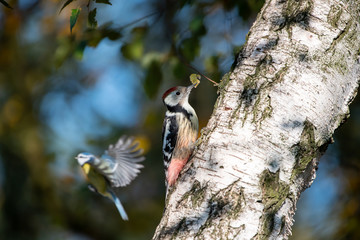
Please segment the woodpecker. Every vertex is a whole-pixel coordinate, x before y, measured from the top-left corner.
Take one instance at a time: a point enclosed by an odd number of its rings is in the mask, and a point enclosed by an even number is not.
[[[128,185],[138,174],[143,166],[144,165],[138,164],[145,159],[142,155],[143,149],[138,148],[138,144],[134,142],[133,138],[127,138],[126,136],[122,136],[115,145],[110,145],[107,151],[100,157],[98,157],[90,153],[85,152],[78,154],[76,158],[86,176],[89,183],[89,189],[102,195],[113,201],[117,208],[123,220],[128,220],[128,217],[119,199],[115,193],[117,188]]]
[[[179,86],[168,89],[163,95],[162,98],[167,110],[165,114],[165,118],[163,124],[162,134],[163,144],[162,148],[163,152],[164,166],[166,179],[165,183],[167,188],[175,184],[176,181],[180,172],[184,167],[193,151],[196,139],[198,135],[198,119],[195,111],[188,102],[188,99],[191,91],[196,84],[194,84],[187,87]]]

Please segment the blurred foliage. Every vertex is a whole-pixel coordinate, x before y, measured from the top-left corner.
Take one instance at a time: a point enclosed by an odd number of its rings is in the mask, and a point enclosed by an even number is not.
[[[1,3],[8,8],[12,9],[12,8],[6,1],[2,0],[0,0],[0,4]]]
[[[239,17],[247,20],[252,16],[254,17],[263,5],[264,0],[249,1],[176,1],[172,0],[162,1],[156,1],[152,3],[152,9],[151,13],[122,26],[114,28],[111,22],[97,28],[97,6],[101,3],[111,4],[111,1],[105,1],[91,0],[80,2],[68,0],[63,5],[60,11],[66,11],[73,7],[88,9],[86,17],[86,11],[84,11],[82,16],[76,15],[76,19],[79,18],[88,19],[88,26],[83,25],[76,31],[77,36],[76,40],[72,39],[71,42],[72,47],[66,47],[67,51],[58,58],[57,62],[61,63],[66,59],[74,55],[74,49],[83,50],[82,46],[87,46],[96,47],[102,39],[107,38],[115,41],[121,39],[124,43],[121,48],[121,55],[130,61],[136,62],[141,65],[146,69],[146,74],[144,88],[149,97],[152,98],[157,94],[157,90],[162,82],[159,66],[166,66],[166,68],[171,68],[173,72],[173,76],[180,80],[190,73],[187,69],[190,63],[200,56],[201,44],[202,39],[207,37],[207,29],[204,22],[204,18],[221,9],[225,11],[231,11],[235,9],[244,8],[248,10],[241,15],[239,10]],[[204,61],[208,62],[206,71],[218,81],[224,72],[219,69],[220,62],[213,62],[219,59],[218,53],[207,57]],[[192,8],[191,14],[185,19],[177,19],[180,12],[187,8]],[[151,18],[155,18],[153,25],[162,27],[159,34],[154,26],[149,26],[149,21],[142,21]],[[75,17],[70,18],[70,29],[74,28],[74,21]],[[239,47],[234,45],[228,42],[231,48]],[[157,53],[156,59],[152,59],[155,51]],[[153,38],[162,39],[162,41],[157,41]],[[187,26],[184,29],[184,21]],[[174,64],[168,65],[169,61]],[[75,5],[70,5],[73,1]],[[71,9],[72,13],[76,9]],[[156,43],[152,45],[148,43]],[[162,42],[163,46],[159,46]]]
[[[161,67],[160,63],[156,61],[152,61],[149,66],[146,70],[146,75],[145,79],[144,84],[145,91],[149,98],[153,98],[157,95],[160,84],[162,81],[162,74]]]
[[[144,52],[144,41],[145,35],[148,29],[146,26],[142,26],[144,27],[136,27],[132,29],[131,34],[131,39],[129,43],[122,46],[121,51],[122,54],[126,59],[131,60],[135,60],[140,61],[143,56]]]
[[[358,96],[350,107],[350,112],[351,116],[339,130],[336,134],[336,140],[338,140],[339,146],[339,169],[338,174],[341,175],[341,185],[339,197],[339,204],[341,207],[337,206],[339,213],[340,225],[336,232],[334,239],[360,239],[360,176],[360,150],[359,146],[360,140],[360,99]]]
[[[192,71],[183,63],[199,57],[201,40],[206,37],[207,30],[204,24],[204,17],[212,11],[223,8],[221,0],[206,3],[161,1],[143,2],[138,6],[147,5],[150,13],[133,19],[131,11],[125,17],[125,24],[101,21],[101,13],[114,6],[111,1],[64,1],[60,4],[56,1],[11,1],[13,9],[3,7],[0,11],[0,113],[0,239],[150,239],[162,215],[164,203],[164,176],[161,155],[161,127],[164,111],[159,95],[168,85],[189,84],[188,76]],[[65,113],[73,109],[73,102],[84,93],[96,87],[97,77],[102,74],[101,59],[85,59],[87,50],[99,47],[104,40],[120,43],[118,53],[119,63],[129,62],[138,73],[144,90],[137,89],[137,93],[147,93],[143,96],[135,95],[137,100],[142,103],[139,118],[131,122],[131,126],[122,126],[106,119],[99,111],[90,115],[86,112],[80,113],[71,120]],[[107,145],[116,141],[123,133],[135,135],[146,152],[145,168],[133,184],[121,191],[120,197],[130,218],[129,222],[123,222],[110,201],[89,191],[73,156],[84,150],[100,154]],[[192,105],[204,106],[198,112],[201,127],[205,126],[215,100],[215,90],[210,84],[202,84],[203,88],[198,88],[199,95],[192,95]],[[218,79],[226,69],[220,70],[220,61],[206,60],[206,74]],[[186,19],[175,20],[182,8],[195,9]],[[76,135],[65,127],[70,121],[77,122]],[[85,131],[84,126],[95,119],[98,127]],[[58,101],[54,96],[64,96],[65,105],[50,105]],[[90,132],[99,132],[97,128],[112,129],[108,133],[101,135]],[[132,79],[124,81],[123,89],[128,88]],[[52,114],[63,118],[53,123]],[[202,59],[220,59],[215,54]],[[50,112],[43,112],[46,105],[50,106]],[[60,135],[55,128],[64,128]],[[92,66],[85,69],[83,61]],[[78,146],[71,136],[78,138]]]
[[[160,98],[161,91],[172,85],[189,85],[188,78],[195,68],[217,82],[225,72],[229,71],[233,58],[231,53],[242,45],[235,39],[232,25],[240,21],[248,29],[264,1],[260,0],[229,1],[225,0],[201,1],[184,0],[148,1],[139,1],[135,8],[122,16],[116,13],[110,18],[105,13],[119,4],[126,8],[127,3],[104,0],[67,0],[60,3],[56,0],[1,1],[0,18],[0,233],[0,239],[150,239],[162,215],[164,203],[164,186],[161,155],[161,127],[164,111]],[[133,184],[121,191],[120,197],[130,218],[129,222],[123,222],[111,202],[89,191],[73,158],[79,152],[85,150],[100,154],[110,143],[114,143],[121,134],[135,135],[146,152],[145,168]],[[84,111],[84,107],[92,104],[99,76],[105,71],[101,59],[86,59],[87,52],[103,48],[103,42],[118,44],[116,68],[124,68],[136,73],[126,75],[126,79],[119,86],[125,92],[135,92],[133,101],[138,101],[139,116],[128,125],[109,120],[100,110],[89,112]],[[342,186],[343,203],[340,216],[343,220],[338,232],[339,238],[348,239],[358,236],[359,206],[359,155],[358,148],[350,148],[349,141],[353,144],[359,143],[359,131],[354,131],[360,120],[357,116],[338,133],[341,153],[354,154],[341,156],[339,172],[344,171]],[[203,82],[193,93],[190,100],[199,115],[200,127],[205,127],[216,97],[216,89],[203,78]],[[84,105],[76,106],[75,99],[85,97]],[[53,96],[63,96],[64,105],[55,105],[58,100]],[[71,131],[66,126],[70,120],[77,126]],[[231,18],[223,22],[216,17],[222,14]],[[359,115],[357,101],[351,111]],[[134,80],[133,75],[140,79],[140,90]],[[222,30],[219,39],[210,34]],[[112,91],[118,86],[112,86],[108,89],[111,98]],[[45,114],[44,109],[46,104],[51,105]],[[53,124],[52,115],[58,117],[57,121]],[[106,17],[114,20],[108,22],[102,20]],[[135,15],[140,9],[143,14]],[[118,103],[118,109],[125,103]],[[89,122],[96,122],[94,128]],[[224,39],[227,47],[222,47]],[[101,129],[111,129],[99,133]],[[90,131],[84,128],[89,125]]]

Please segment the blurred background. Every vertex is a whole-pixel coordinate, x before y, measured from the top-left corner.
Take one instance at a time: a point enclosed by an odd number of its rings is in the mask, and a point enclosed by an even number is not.
[[[246,34],[263,4],[263,0],[243,0],[239,1],[213,0],[192,1],[188,0],[135,0],[131,1],[99,0],[60,1],[56,0],[5,0],[0,8],[0,239],[150,239],[162,215],[165,192],[161,150],[161,128],[165,110],[160,97],[167,88],[177,85],[189,85],[189,75],[197,70],[218,82],[222,75],[230,71],[236,53],[245,41]],[[357,97],[351,106],[351,118],[336,132],[335,140],[321,160],[314,185],[301,195],[296,215],[292,239],[360,239],[360,147],[360,103]],[[135,135],[146,152],[145,168],[130,186],[122,189],[120,197],[130,219],[129,223],[122,221],[113,203],[89,190],[77,163],[74,158],[80,151],[88,151],[99,155],[122,134]],[[216,90],[212,83],[202,78],[202,82],[189,98],[197,112],[200,120],[200,128],[206,125],[217,97]]]

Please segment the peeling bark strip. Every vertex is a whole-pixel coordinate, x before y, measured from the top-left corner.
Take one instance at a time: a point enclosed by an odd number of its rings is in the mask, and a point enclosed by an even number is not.
[[[167,200],[164,215],[152,239],[287,239],[290,234],[296,203],[301,192],[310,186],[315,177],[316,167],[319,159],[332,139],[333,133],[349,115],[348,106],[356,94],[360,73],[360,28],[359,24],[360,4],[358,0],[337,1],[333,0],[268,0],[259,14],[248,35],[247,41],[239,55],[233,72],[224,76],[219,88],[219,96],[213,113],[207,127],[203,131],[194,157],[188,164]]]

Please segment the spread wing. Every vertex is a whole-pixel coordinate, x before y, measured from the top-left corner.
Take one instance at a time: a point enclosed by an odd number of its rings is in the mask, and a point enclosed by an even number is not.
[[[144,166],[138,163],[145,159],[143,155],[142,157],[143,149],[138,148],[138,143],[135,143],[133,138],[124,136],[122,136],[115,145],[110,145],[108,149],[102,157],[103,161],[108,167],[103,170],[99,167],[98,169],[109,181],[112,187],[120,187],[128,185],[138,174],[141,170],[138,170]]]

